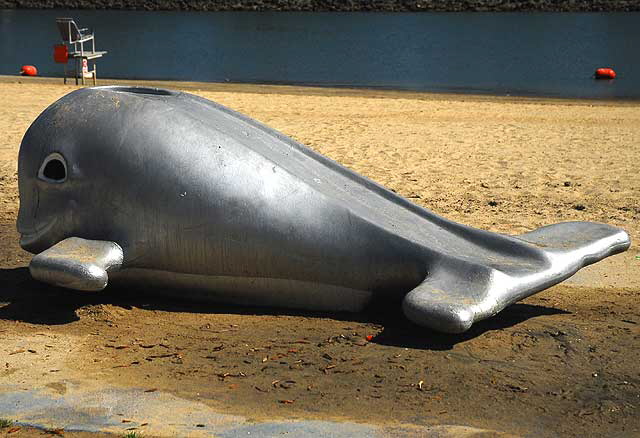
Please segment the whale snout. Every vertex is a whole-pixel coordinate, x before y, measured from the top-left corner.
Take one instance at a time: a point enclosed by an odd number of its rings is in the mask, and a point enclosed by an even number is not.
[[[30,229],[26,229],[18,225],[18,231],[21,235],[19,243],[22,249],[35,254],[43,251],[50,247],[54,242],[50,242],[50,231],[55,227],[57,220],[54,218],[47,223],[38,227]]]
[[[53,214],[42,217],[39,205],[38,193],[34,190],[35,198],[31,197],[22,196],[18,218],[16,223],[17,229],[21,236],[19,242],[22,249],[31,253],[36,254],[41,252],[47,249],[59,240],[61,236],[57,236],[59,215]]]

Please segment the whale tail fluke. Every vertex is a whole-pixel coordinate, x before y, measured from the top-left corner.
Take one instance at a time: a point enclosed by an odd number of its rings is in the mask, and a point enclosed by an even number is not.
[[[526,297],[560,282],[577,272],[580,268],[627,249],[630,245],[629,235],[621,229],[604,224],[585,222],[566,222],[543,227],[516,237],[523,244],[523,253],[530,253],[532,248],[539,252],[547,262],[541,264],[538,258],[528,263],[526,259],[519,258],[511,263],[492,264],[490,258],[462,258],[445,256],[432,266],[425,280],[405,296],[403,303],[403,311],[410,320],[420,325],[448,333],[461,333],[469,329],[474,322],[493,316],[507,306]]]
[[[630,237],[624,230],[603,223],[587,222],[563,222],[542,227],[516,237],[521,240],[533,244],[542,249],[574,259],[579,265],[576,270],[610,256],[624,251],[630,247]]]

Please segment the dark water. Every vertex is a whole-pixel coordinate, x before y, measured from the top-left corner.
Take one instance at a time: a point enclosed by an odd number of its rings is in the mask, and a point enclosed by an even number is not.
[[[111,11],[2,10],[0,14],[0,74],[15,74],[23,64],[35,64],[43,76],[61,76],[61,67],[52,61],[52,45],[60,41],[54,19],[59,16],[72,16],[83,26],[95,28],[97,48],[110,51],[98,64],[99,77],[203,81],[302,84],[504,94],[612,98],[640,98],[640,13],[442,13],[438,14],[235,12],[212,13]],[[591,76],[596,67],[614,67],[619,77],[612,81],[594,81]]]

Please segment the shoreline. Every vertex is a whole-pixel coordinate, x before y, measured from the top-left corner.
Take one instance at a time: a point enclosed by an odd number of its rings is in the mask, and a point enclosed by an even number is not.
[[[624,99],[563,97],[520,95],[514,94],[508,95],[484,93],[444,92],[358,87],[337,87],[313,85],[297,85],[219,82],[206,82],[171,80],[140,80],[100,78],[97,86],[114,85],[135,85],[162,88],[171,88],[192,91],[225,92],[235,92],[257,94],[276,94],[322,96],[346,96],[380,98],[397,98],[417,100],[433,100],[510,102],[548,104],[585,105],[590,106],[640,106],[640,99],[628,98]],[[54,77],[33,77],[6,75],[0,75],[0,84],[19,83],[34,83],[50,85],[58,84],[64,86],[62,78]],[[74,83],[69,83],[65,86],[77,87]]]
[[[288,11],[321,12],[533,12],[621,12],[640,11],[640,0],[594,1],[513,0],[509,1],[491,0],[379,0],[375,1],[361,0],[346,2],[339,0],[201,0],[193,2],[166,0],[152,2],[133,0],[78,0],[72,3],[47,0],[0,0],[0,9],[91,9],[164,11]]]

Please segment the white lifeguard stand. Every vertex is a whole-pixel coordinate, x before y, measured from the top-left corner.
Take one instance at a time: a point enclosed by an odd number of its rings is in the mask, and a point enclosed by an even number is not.
[[[93,84],[96,85],[96,60],[106,54],[108,51],[95,51],[95,35],[87,28],[79,28],[72,18],[57,18],[56,23],[60,32],[65,50],[59,45],[54,46],[54,61],[65,64],[64,75],[64,83],[66,84],[68,70],[65,66],[69,59],[73,59],[75,64],[74,73],[75,80],[77,86],[80,78],[82,85],[85,85],[85,79],[89,79],[93,78]],[[84,44],[91,42],[91,50],[85,49]],[[90,60],[92,63],[92,69],[88,68]]]

